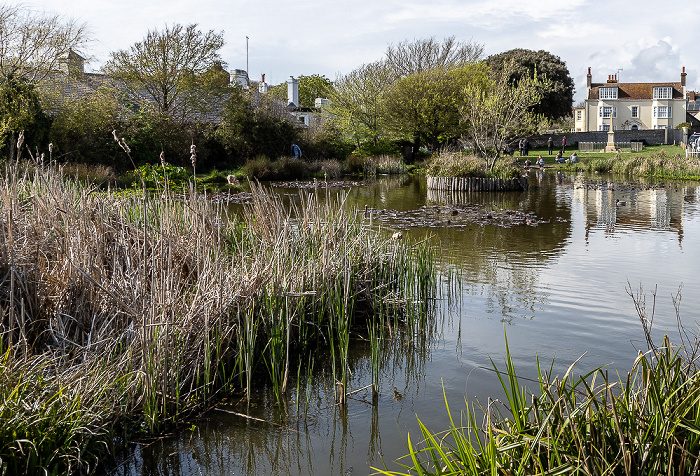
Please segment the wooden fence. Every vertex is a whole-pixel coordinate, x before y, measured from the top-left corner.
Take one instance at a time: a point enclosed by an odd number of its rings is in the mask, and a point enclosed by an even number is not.
[[[524,177],[511,179],[485,178],[471,177],[437,177],[427,176],[427,186],[428,190],[467,191],[522,191],[528,189],[528,178]]]

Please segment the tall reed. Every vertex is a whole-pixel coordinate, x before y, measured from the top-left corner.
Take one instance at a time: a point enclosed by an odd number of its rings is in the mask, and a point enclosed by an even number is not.
[[[241,216],[231,215],[224,206],[207,200],[192,188],[177,197],[167,190],[153,197],[144,190],[129,194],[97,191],[88,185],[67,178],[54,168],[39,169],[11,164],[0,179],[0,347],[23,380],[35,378],[34,398],[44,402],[56,388],[63,396],[72,392],[85,408],[105,408],[77,427],[87,443],[108,449],[109,429],[128,437],[155,432],[208,405],[227,392],[242,390],[250,397],[258,377],[274,383],[279,398],[283,400],[291,364],[306,361],[313,350],[337,343],[339,379],[347,385],[347,349],[353,328],[365,329],[379,311],[399,313],[431,295],[431,280],[419,280],[408,264],[428,251],[388,239],[367,224],[339,198],[303,194],[288,207],[281,199],[253,183],[251,200]],[[32,437],[13,439],[7,420],[1,421],[0,459],[12,465],[59,472],[66,468],[47,456],[64,450],[48,441],[42,446]],[[49,405],[38,405],[29,412],[28,422],[42,422]],[[78,451],[83,466],[99,462],[98,451]],[[76,413],[51,412],[55,426]],[[11,380],[5,375],[1,383],[12,389]],[[97,390],[85,393],[86,381]],[[38,368],[33,359],[47,362]]]

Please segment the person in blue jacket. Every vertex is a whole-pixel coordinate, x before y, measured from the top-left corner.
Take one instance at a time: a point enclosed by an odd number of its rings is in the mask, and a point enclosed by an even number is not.
[[[302,154],[300,147],[295,143],[292,143],[291,149],[292,157],[296,159],[297,159],[301,158]]]

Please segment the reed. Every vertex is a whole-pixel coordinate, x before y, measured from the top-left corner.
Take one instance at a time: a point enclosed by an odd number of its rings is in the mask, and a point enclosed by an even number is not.
[[[304,194],[290,206],[255,183],[251,187],[253,198],[239,217],[195,192],[194,186],[175,196],[167,186],[162,194],[98,192],[53,168],[25,167],[12,163],[0,178],[0,347],[21,381],[34,380],[38,403],[57,393],[70,396],[89,409],[78,428],[87,450],[74,451],[39,437],[44,419],[61,428],[63,416],[48,405],[33,406],[27,419],[39,425],[24,437],[13,438],[8,420],[0,421],[2,460],[13,468],[31,464],[50,473],[66,467],[64,455],[79,454],[72,467],[100,462],[97,448],[109,453],[112,430],[127,438],[156,432],[211,404],[226,393],[243,390],[249,398],[258,379],[272,383],[279,398],[284,400],[292,364],[308,361],[316,349],[330,347],[338,361],[337,376],[347,392],[349,336],[367,329],[368,321],[388,319],[388,314],[403,314],[432,295],[433,282],[411,269],[412,257],[425,260],[429,250],[386,238],[345,205],[344,199]],[[14,388],[8,373],[2,379],[4,388]]]
[[[459,421],[455,421],[445,399],[451,426],[443,432],[431,432],[419,419],[420,441],[408,439],[409,453],[398,462],[407,472],[378,469],[378,474],[393,475],[420,474],[571,474],[696,474],[700,465],[700,380],[697,363],[700,340],[679,326],[682,346],[674,346],[667,335],[658,346],[651,337],[651,322],[644,313],[644,305],[638,306],[648,345],[648,352],[640,353],[627,375],[611,377],[605,367],[598,368],[584,375],[574,376],[575,361],[561,378],[551,376],[553,365],[543,371],[538,360],[538,387],[536,393],[529,393],[518,376],[506,343],[505,369],[494,367],[506,396],[504,404],[489,399],[486,406],[468,404]]]
[[[593,158],[576,164],[570,164],[565,167],[575,170],[580,170],[594,172],[610,172],[618,174],[639,176],[663,179],[696,180],[700,177],[700,160],[696,157],[686,157],[680,154],[668,154],[663,151],[652,155],[628,154],[620,154],[614,155],[608,154],[604,157]]]

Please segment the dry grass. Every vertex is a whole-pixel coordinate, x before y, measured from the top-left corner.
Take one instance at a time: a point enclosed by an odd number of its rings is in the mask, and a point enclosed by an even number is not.
[[[99,459],[98,442],[108,441],[106,428],[132,430],[135,422],[146,434],[203,407],[226,391],[251,390],[253,374],[266,372],[279,394],[284,394],[290,369],[290,354],[311,352],[315,347],[346,340],[350,328],[376,316],[378,311],[401,312],[402,304],[425,295],[433,284],[431,260],[414,258],[411,244],[383,239],[340,201],[320,201],[316,195],[305,195],[290,209],[258,186],[253,186],[253,200],[242,217],[229,216],[226,209],[190,192],[183,198],[101,193],[64,178],[59,170],[33,170],[8,167],[0,182],[0,344],[8,366],[17,372],[2,374],[3,401],[44,401],[54,395],[74,395],[45,416],[46,405],[24,413],[28,430],[24,438],[7,432],[13,406],[0,407],[0,457],[11,465],[66,471],[66,461],[77,461],[72,467],[85,468]],[[78,428],[86,447],[73,449],[70,458],[41,458],[61,451],[56,441],[38,440],[35,421],[53,420],[53,426],[75,416],[74,403],[85,409]],[[340,375],[346,364],[340,356]]]

